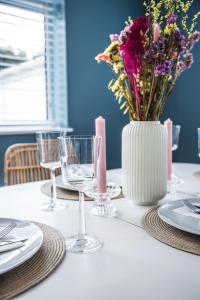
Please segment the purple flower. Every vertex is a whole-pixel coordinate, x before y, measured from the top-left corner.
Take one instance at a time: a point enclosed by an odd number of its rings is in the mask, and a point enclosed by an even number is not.
[[[167,50],[166,47],[167,47],[166,38],[160,36],[157,41],[153,42],[148,49],[146,49],[144,54],[144,58],[146,62],[152,65],[154,65],[158,64],[158,61],[161,62],[165,59],[166,56],[165,55]]]
[[[172,71],[172,62],[171,60],[167,60],[163,62],[163,63],[156,66],[154,72],[155,72],[155,76],[159,76],[160,75],[164,76],[166,75],[170,75]]]
[[[183,61],[179,61],[177,64],[176,68],[179,73],[181,73],[186,70],[186,69],[185,65]]]
[[[184,61],[186,69],[191,68],[191,67],[193,63],[194,62],[192,53],[187,53],[183,55],[184,59]]]
[[[163,37],[159,37],[156,42],[154,42],[152,46],[153,50],[158,50],[156,51],[161,52],[165,51],[165,49],[166,43],[165,45],[166,39]]]
[[[187,53],[183,55],[184,61],[182,60],[177,63],[177,67],[176,68],[179,73],[181,73],[187,69],[188,69],[192,66],[193,62],[193,57],[192,53]]]
[[[200,32],[198,31],[194,31],[196,32],[191,33],[188,38],[190,40],[192,40],[198,42],[200,38]]]
[[[189,51],[193,48],[195,44],[199,41],[200,37],[200,33],[199,31],[195,31],[195,32],[190,34],[188,37],[188,41],[186,45],[186,50]]]
[[[171,15],[168,19],[168,23],[171,24],[172,24],[176,22],[178,17],[176,14],[171,14]]]
[[[158,41],[153,42],[151,46],[146,50],[144,54],[144,58],[148,60],[151,63],[155,63],[153,62],[159,58],[157,57],[161,58],[165,52],[166,46],[166,41],[164,37],[160,37],[156,40]]]
[[[151,53],[150,49],[147,49],[144,54],[144,58],[148,58],[149,57]]]
[[[119,35],[117,34],[111,34],[109,35],[111,42],[118,41],[119,39]]]
[[[183,48],[185,45],[185,36],[182,34],[181,34],[179,30],[176,30],[175,33],[175,38],[178,43],[180,48]]]

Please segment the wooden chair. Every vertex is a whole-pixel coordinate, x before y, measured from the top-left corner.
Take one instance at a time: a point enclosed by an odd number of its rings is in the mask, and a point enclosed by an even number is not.
[[[37,143],[31,143],[29,144],[15,144],[10,146],[7,150],[5,154],[4,163],[4,185],[10,185],[24,183],[34,181],[45,180],[50,178],[50,171],[41,167],[38,160],[37,149]]]

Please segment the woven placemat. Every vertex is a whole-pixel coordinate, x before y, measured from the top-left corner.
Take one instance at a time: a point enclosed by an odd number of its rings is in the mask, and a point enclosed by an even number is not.
[[[200,237],[197,235],[188,233],[181,230],[175,228],[162,221],[158,215],[158,207],[154,207],[147,212],[143,219],[144,228],[146,231],[148,233],[153,237],[162,242],[168,245],[177,249],[198,255],[200,255]]]
[[[57,197],[58,199],[69,200],[79,200],[79,196],[78,192],[75,191],[71,191],[63,188],[57,187],[56,186]],[[45,183],[41,186],[41,192],[50,197],[51,193],[51,182],[49,181]],[[112,199],[112,200],[117,199],[124,197],[122,193],[120,195]],[[92,201],[94,200],[90,198],[85,195],[85,200],[88,201]]]
[[[43,230],[44,239],[43,243],[39,251],[30,259],[26,262],[20,266],[4,274],[0,275],[0,300],[6,300],[11,299],[39,283],[44,279],[55,269],[65,256],[65,242],[64,238],[58,231],[51,227],[44,224],[38,223],[34,223]]]

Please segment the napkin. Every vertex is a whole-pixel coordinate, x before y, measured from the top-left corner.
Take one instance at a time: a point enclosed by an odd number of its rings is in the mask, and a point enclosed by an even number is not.
[[[195,213],[190,210],[192,209],[190,209],[184,205],[183,206],[178,208],[174,209],[174,213],[175,212],[182,215],[187,216],[195,217],[196,218],[200,219],[200,215]],[[195,202],[191,203],[194,204],[195,204]]]
[[[1,253],[13,250],[20,248],[24,246],[24,243],[22,242],[15,242],[15,243],[3,245],[0,246],[0,253]]]

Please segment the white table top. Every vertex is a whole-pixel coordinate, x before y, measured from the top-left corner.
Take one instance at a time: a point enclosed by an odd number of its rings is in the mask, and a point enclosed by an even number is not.
[[[124,222],[118,219],[107,219],[88,215],[91,203],[87,202],[86,207],[87,231],[96,235],[104,241],[104,247],[96,253],[80,255],[67,253],[65,259],[56,270],[48,278],[32,289],[17,297],[17,299],[26,300],[44,299],[51,300],[59,299],[90,300],[152,300],[156,299],[167,300],[200,300],[200,257],[170,247],[156,240],[147,234],[144,229],[130,224],[132,223],[142,227],[142,217],[148,208],[135,205],[128,199],[119,199],[114,202],[121,214],[121,218],[131,223]],[[40,187],[43,182],[25,184],[0,188],[0,217],[10,217],[31,220],[45,223],[54,227],[61,231],[65,237],[72,235],[77,232],[78,203],[69,201],[66,210],[58,212],[43,212],[39,206],[48,198],[40,192]],[[200,191],[200,165],[188,164],[174,164],[174,173],[183,178],[185,183],[180,187],[181,191],[194,193]],[[108,174],[120,184],[120,170],[111,170]]]

